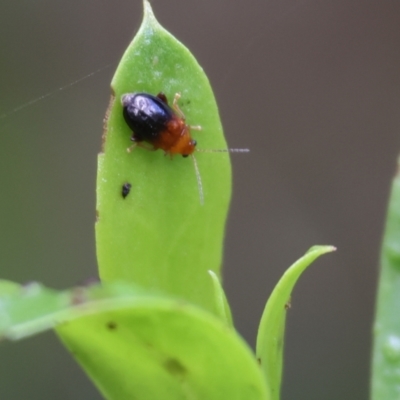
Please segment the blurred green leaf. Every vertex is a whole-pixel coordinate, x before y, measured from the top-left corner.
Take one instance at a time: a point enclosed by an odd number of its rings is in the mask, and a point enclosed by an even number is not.
[[[375,322],[374,327],[374,340],[372,365],[371,400],[398,400],[400,396],[400,177],[398,172],[392,185],[381,252],[380,263],[380,276],[378,290]]]
[[[124,280],[181,297],[215,313],[214,288],[207,271],[212,270],[219,276],[222,259],[222,247],[226,217],[231,194],[231,169],[228,153],[209,154],[196,152],[196,156],[203,184],[205,204],[201,206],[193,163],[190,158],[177,157],[165,157],[162,151],[153,152],[138,147],[129,154],[126,150],[131,144],[131,132],[123,118],[120,100],[122,94],[133,92],[165,93],[170,101],[178,91],[182,96],[179,104],[189,125],[202,125],[203,131],[195,135],[200,149],[226,148],[216,103],[206,75],[188,50],[157,22],[146,0],[144,19],[139,31],[125,53],[112,81],[113,96],[105,125],[104,151],[99,157],[97,185],[97,203],[98,219],[96,225],[97,254],[102,281]],[[125,198],[120,194],[125,183],[131,184],[130,194]]]
[[[106,398],[118,400],[139,399],[144,400],[167,399],[174,400],[191,398],[213,400],[227,399],[234,400],[266,400],[266,389],[264,379],[251,351],[239,336],[218,319],[199,308],[175,299],[148,293],[125,283],[115,282],[104,286],[96,285],[58,292],[35,283],[22,287],[16,292],[0,296],[0,338],[20,339],[55,327],[71,352],[92,378]]]
[[[0,280],[0,297],[3,296],[10,295],[16,292],[20,289],[21,285],[11,281],[5,280]]]
[[[274,289],[265,307],[260,323],[257,337],[256,354],[266,378],[271,400],[276,400],[280,399],[280,393],[283,359],[284,335],[285,328],[286,312],[290,307],[291,294],[298,279],[305,270],[315,259],[324,254],[335,250],[334,246],[314,246],[301,258],[290,267],[284,274]]]
[[[23,286],[12,283],[8,287],[14,287],[11,292],[0,291],[0,337],[15,340],[31,336],[54,327],[61,323],[89,314],[104,311],[111,307],[118,307],[119,303],[127,297],[129,301],[138,297],[144,299],[150,296],[144,292],[128,284],[116,282],[104,287],[97,285],[89,287],[79,287],[64,291],[58,291],[44,287],[41,283],[33,282]],[[2,287],[4,281],[1,281],[0,288]],[[156,296],[152,293],[151,297]]]
[[[227,329],[223,323],[200,309],[165,299],[143,302],[132,308],[117,310],[78,320],[72,324],[67,324],[59,329],[69,348],[95,382],[106,398],[120,400],[137,398],[142,400],[169,399],[190,399],[219,400],[224,399],[259,400],[267,398],[264,378],[250,350],[234,331]]]

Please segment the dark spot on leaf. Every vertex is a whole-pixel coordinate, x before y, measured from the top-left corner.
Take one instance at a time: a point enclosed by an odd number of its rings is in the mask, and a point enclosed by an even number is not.
[[[289,300],[285,303],[284,308],[285,310],[289,310],[291,307],[291,298],[289,298]]]
[[[115,330],[117,329],[117,325],[116,322],[112,321],[109,321],[106,325],[109,330]]]
[[[257,361],[260,366],[261,366],[262,363],[261,358],[257,358]]]
[[[122,187],[122,197],[125,199],[128,195],[130,191],[132,185],[129,183],[124,183]]]
[[[174,358],[168,358],[164,364],[164,365],[166,369],[171,375],[183,377],[188,373],[187,369],[178,359]]]

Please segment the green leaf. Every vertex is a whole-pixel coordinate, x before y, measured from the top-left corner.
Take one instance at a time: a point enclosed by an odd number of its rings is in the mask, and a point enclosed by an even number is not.
[[[314,246],[301,258],[290,267],[284,274],[274,289],[266,305],[261,319],[257,337],[256,352],[257,358],[266,377],[270,398],[276,400],[280,399],[280,392],[283,358],[284,332],[285,328],[286,312],[289,307],[290,309],[291,294],[298,279],[305,270],[315,259],[324,254],[335,250],[334,246]]]
[[[374,329],[374,337],[371,388],[371,400],[398,400],[400,396],[400,284],[400,177],[398,172],[392,185],[381,252],[380,263],[380,273]]]
[[[13,289],[9,291],[0,291],[0,337],[16,340],[28,337],[55,327],[59,324],[89,314],[105,311],[112,307],[118,307],[119,303],[126,298],[130,301],[137,298],[146,299],[150,295],[131,285],[115,282],[104,287],[97,285],[89,287],[79,287],[64,291],[58,291],[44,287],[41,283],[33,282],[23,286],[7,281],[8,287]],[[0,281],[0,288],[2,288],[5,281]]]
[[[20,289],[21,285],[18,284],[14,282],[6,280],[0,280],[0,296],[3,296],[10,295],[16,292]]]
[[[0,338],[19,339],[55,327],[68,348],[92,378],[107,399],[123,400],[127,399],[156,400],[200,399],[209,400],[263,400],[267,398],[264,379],[251,351],[239,336],[218,319],[201,309],[178,300],[149,293],[124,283],[115,282],[104,286],[96,285],[58,292],[35,283],[19,288],[18,292],[0,297]]]
[[[144,1],[144,19],[139,31],[125,53],[112,81],[113,96],[105,123],[104,148],[98,159],[96,243],[100,274],[103,281],[124,280],[135,283],[143,287],[160,290],[178,296],[216,313],[212,284],[207,271],[212,269],[218,276],[222,260],[222,247],[226,217],[231,194],[231,171],[229,155],[225,153],[208,154],[195,152],[204,190],[204,205],[200,204],[195,172],[191,159],[177,156],[172,159],[159,151],[154,152],[141,148],[136,148],[129,154],[126,150],[131,144],[131,132],[123,119],[120,99],[123,94],[133,92],[147,92],[154,95],[163,91],[171,102],[176,92],[181,94],[180,106],[189,125],[202,125],[202,131],[195,135],[199,149],[226,149],[216,103],[206,75],[188,50],[157,22],[147,1]],[[122,186],[126,183],[132,184],[129,195],[124,199],[121,194]]]
[[[134,309],[119,310],[79,320],[72,325],[66,325],[59,330],[71,351],[96,383],[106,398],[122,400],[136,398],[143,400],[170,399],[202,399],[206,400],[237,399],[249,400],[266,398],[265,382],[258,366],[251,352],[239,337],[208,313],[190,306],[164,301],[160,301],[142,303]]]

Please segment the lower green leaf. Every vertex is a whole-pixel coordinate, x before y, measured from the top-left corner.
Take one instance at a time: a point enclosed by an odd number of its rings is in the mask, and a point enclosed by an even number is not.
[[[217,319],[197,308],[176,302],[157,299],[153,301],[136,305],[128,309],[113,310],[108,312],[80,319],[60,327],[58,331],[66,345],[97,385],[107,399],[176,400],[183,399],[222,400],[220,399],[238,400],[267,399],[265,383],[261,372],[251,352],[240,338]]]
[[[220,319],[197,307],[175,298],[162,296],[122,282],[76,288],[61,292],[46,288],[37,283],[22,286],[2,281],[0,285],[0,337],[4,339],[21,339],[54,327],[64,343],[107,399],[174,400],[183,399],[222,400],[269,400],[264,378],[252,352],[242,339]]]

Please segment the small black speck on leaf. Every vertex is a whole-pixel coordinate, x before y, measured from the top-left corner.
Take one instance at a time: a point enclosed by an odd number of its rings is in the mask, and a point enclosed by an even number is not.
[[[291,307],[291,298],[289,298],[289,300],[285,303],[284,308],[286,311],[290,309]]]
[[[117,324],[113,321],[109,321],[106,325],[109,330],[116,330],[117,328]]]
[[[124,183],[122,187],[122,197],[125,199],[128,195],[130,191],[132,185],[129,183]]]

